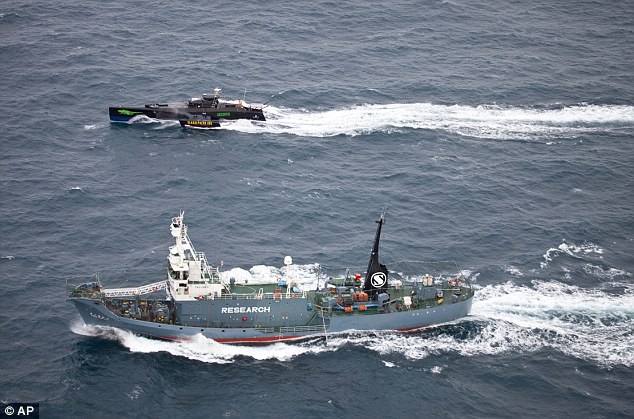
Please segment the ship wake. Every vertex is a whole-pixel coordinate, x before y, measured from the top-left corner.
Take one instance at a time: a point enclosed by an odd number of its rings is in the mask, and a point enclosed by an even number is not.
[[[551,141],[574,138],[589,133],[630,131],[634,126],[634,106],[577,104],[569,106],[555,105],[526,107],[497,105],[468,106],[464,105],[440,105],[428,103],[397,104],[367,104],[331,110],[312,110],[269,107],[265,109],[266,123],[253,124],[248,121],[235,121],[221,128],[243,132],[289,134],[304,137],[358,136],[379,132],[400,132],[408,130],[425,129],[478,138],[502,140],[532,140]]]
[[[498,285],[489,285],[477,291],[470,317],[452,323],[429,328],[410,334],[381,333],[374,336],[359,336],[345,337],[343,343],[363,346],[384,355],[401,355],[408,359],[414,360],[450,353],[468,357],[487,355],[493,356],[514,353],[527,353],[549,349],[608,368],[620,365],[630,367],[634,365],[634,287],[630,282],[610,283],[609,290],[585,289],[556,281],[534,281],[529,285],[520,285],[509,282]],[[620,292],[613,291],[620,288]]]

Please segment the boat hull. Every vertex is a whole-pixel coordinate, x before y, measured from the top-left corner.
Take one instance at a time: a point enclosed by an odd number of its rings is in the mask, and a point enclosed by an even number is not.
[[[257,121],[266,121],[262,110],[258,108],[236,108],[226,109],[215,107],[206,108],[204,107],[191,107],[184,103],[180,104],[175,104],[135,106],[127,106],[109,107],[109,117],[111,122],[129,123],[133,119],[142,116],[153,119],[162,120],[172,120],[179,121],[183,126],[214,127],[220,126],[222,120],[229,121],[243,119]]]
[[[349,314],[334,314],[312,325],[304,326],[270,327],[197,327],[152,322],[118,316],[113,313],[99,300],[84,298],[70,298],[87,325],[113,327],[141,335],[164,340],[188,340],[198,335],[224,343],[268,343],[280,341],[297,340],[313,336],[321,336],[333,333],[344,333],[354,331],[373,331],[380,330],[405,332],[455,320],[468,315],[472,304],[472,298],[449,304],[417,309],[408,309],[386,313],[366,314],[355,313]]]

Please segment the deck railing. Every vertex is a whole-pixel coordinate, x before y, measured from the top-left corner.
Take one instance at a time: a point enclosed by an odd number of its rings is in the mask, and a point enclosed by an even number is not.
[[[328,325],[325,330],[324,327],[320,325],[311,325],[309,326],[292,326],[270,327],[263,327],[255,328],[259,331],[265,333],[298,333],[314,331],[318,332],[327,330]]]
[[[101,290],[102,294],[106,297],[135,296],[147,294],[161,290],[167,287],[167,281],[161,281],[154,283],[137,287],[106,289]]]
[[[258,293],[242,293],[224,294],[215,298],[219,299],[232,300],[230,299],[239,300],[276,300],[289,299],[306,298],[306,292],[304,291],[292,293],[280,292],[264,292],[263,293],[261,289]]]

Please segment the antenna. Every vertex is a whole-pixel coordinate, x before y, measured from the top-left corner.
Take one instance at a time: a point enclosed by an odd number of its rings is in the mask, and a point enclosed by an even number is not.
[[[246,100],[247,84],[249,83],[245,83],[245,85],[243,97],[243,102],[247,102],[246,101],[245,98]]]

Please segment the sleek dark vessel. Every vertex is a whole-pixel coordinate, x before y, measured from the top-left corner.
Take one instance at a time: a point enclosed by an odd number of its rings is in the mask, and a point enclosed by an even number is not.
[[[242,100],[225,100],[220,97],[221,89],[215,88],[212,94],[203,94],[201,98],[192,98],[186,102],[169,103],[163,104],[159,103],[133,106],[117,106],[109,107],[109,117],[112,122],[122,122],[127,123],[131,120],[140,116],[160,120],[178,120],[182,126],[187,126],[205,128],[219,127],[221,122],[242,119],[260,121],[266,121],[263,111],[264,105],[258,104],[249,104]]]

